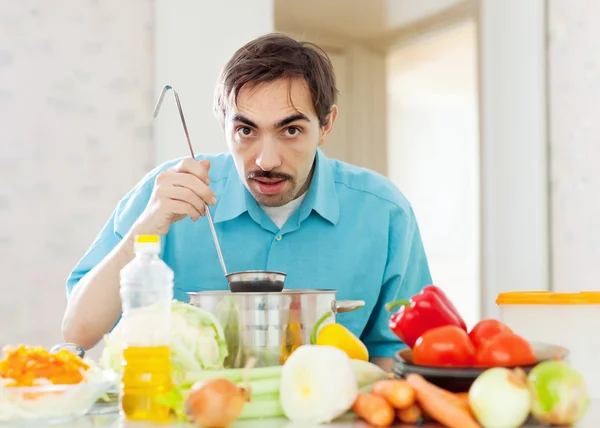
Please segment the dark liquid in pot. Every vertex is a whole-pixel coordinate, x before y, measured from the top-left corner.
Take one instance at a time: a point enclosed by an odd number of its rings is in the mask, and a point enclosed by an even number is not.
[[[257,280],[253,281],[233,281],[229,282],[229,287],[232,292],[255,292],[259,293],[272,292],[279,292],[283,290],[284,285],[283,281]]]

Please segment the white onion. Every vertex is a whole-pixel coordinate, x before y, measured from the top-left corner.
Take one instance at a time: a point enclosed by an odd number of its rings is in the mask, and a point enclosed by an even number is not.
[[[346,353],[334,347],[321,345],[303,345],[294,351],[282,367],[280,391],[280,402],[285,416],[292,422],[302,423],[306,427],[321,424],[329,423],[350,410],[358,395],[358,383],[349,358]]]
[[[527,385],[524,373],[511,370],[505,368],[497,367],[485,371],[473,383],[469,391],[469,403],[474,415],[484,428],[516,428],[521,426],[526,420],[529,414],[531,406],[531,395]]]

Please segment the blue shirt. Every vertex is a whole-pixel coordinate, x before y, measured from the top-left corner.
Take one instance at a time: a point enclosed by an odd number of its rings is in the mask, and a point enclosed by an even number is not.
[[[337,315],[336,320],[362,339],[368,348],[371,357],[391,357],[403,345],[387,326],[390,314],[384,308],[385,303],[400,298],[409,298],[432,282],[415,214],[408,201],[391,182],[379,174],[338,161],[328,159],[319,149],[313,178],[304,200],[279,230],[242,183],[230,154],[196,156],[210,161],[210,186],[218,199],[211,211],[228,271],[261,270],[283,271],[287,274],[285,288],[337,289],[337,299],[360,299],[366,302],[364,308]],[[206,290],[225,290],[229,287],[220,266],[207,220],[202,218],[196,223],[187,218],[173,224],[163,240],[162,258],[174,271],[175,299],[188,301],[186,292]],[[67,283],[68,294],[81,278],[107,255],[127,233],[146,206],[151,194],[156,176],[180,161],[174,160],[161,165],[146,175],[120,202],[93,244],[70,274]]]

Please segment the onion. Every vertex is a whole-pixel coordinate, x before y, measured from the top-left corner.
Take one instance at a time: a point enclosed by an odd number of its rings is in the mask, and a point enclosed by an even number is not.
[[[253,356],[248,361],[244,369],[244,379],[246,388],[240,388],[233,382],[224,378],[217,378],[196,382],[192,387],[185,401],[185,410],[189,419],[200,427],[211,428],[224,428],[228,426],[239,418],[246,402],[250,402],[251,394],[250,371],[257,361]]]
[[[318,424],[330,423],[351,409],[358,395],[358,382],[348,356],[345,352],[335,347],[324,345],[303,345],[295,350],[286,361],[282,368],[280,390],[280,402],[284,413],[287,418],[303,427],[312,427]]]
[[[192,388],[186,400],[186,412],[191,421],[202,427],[224,428],[228,426],[239,418],[245,404],[249,399],[249,395],[245,389],[239,387],[229,379],[217,378],[204,381],[197,382]]]
[[[475,380],[469,391],[469,404],[474,415],[484,428],[515,428],[521,426],[528,417],[531,405],[531,397],[524,372],[510,370],[506,368],[496,367],[485,371]]]

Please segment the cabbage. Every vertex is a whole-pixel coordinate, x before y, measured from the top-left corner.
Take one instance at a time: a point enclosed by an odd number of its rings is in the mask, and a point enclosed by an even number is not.
[[[547,425],[553,425],[570,426],[582,419],[589,407],[589,394],[583,376],[576,370],[562,361],[549,360],[540,363],[531,370],[528,376],[528,380],[533,399],[532,404],[532,413],[535,419]]]
[[[189,304],[174,300],[172,304],[171,325],[171,341],[170,348],[173,379],[177,380],[188,371],[210,370],[223,368],[224,360],[228,354],[223,329],[216,317],[209,312]],[[123,370],[121,358],[123,343],[121,322],[104,339],[104,348],[100,361],[100,365],[121,374]]]

